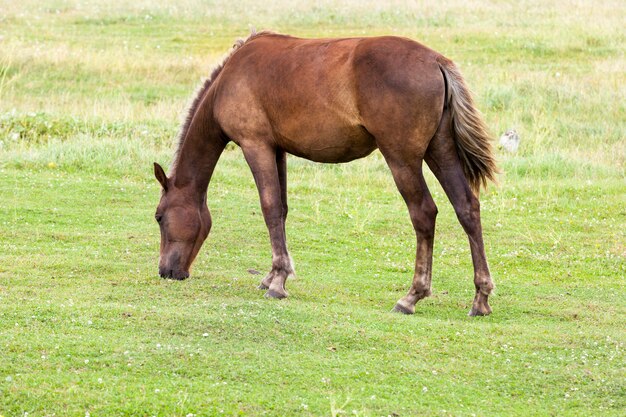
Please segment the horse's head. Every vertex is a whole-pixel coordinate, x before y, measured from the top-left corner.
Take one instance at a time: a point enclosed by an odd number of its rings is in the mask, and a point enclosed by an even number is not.
[[[156,210],[155,218],[160,227],[161,239],[160,251],[159,272],[161,277],[181,280],[188,277],[190,267],[204,241],[208,235],[211,227],[211,217],[206,204],[206,193],[201,193],[200,198],[190,185],[180,188],[176,187],[173,180],[167,177],[161,166],[155,162],[154,167],[156,177],[163,189],[161,198]]]

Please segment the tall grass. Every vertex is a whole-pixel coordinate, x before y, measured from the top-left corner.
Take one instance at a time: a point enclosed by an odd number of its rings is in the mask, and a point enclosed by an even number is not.
[[[53,125],[68,116],[112,123],[163,123],[170,128],[161,140],[169,142],[175,134],[178,121],[196,85],[221,60],[237,37],[246,36],[250,27],[266,28],[304,36],[347,36],[389,33],[418,38],[456,61],[461,67],[496,135],[515,127],[522,136],[521,155],[528,156],[555,153],[572,160],[612,165],[618,171],[626,164],[625,115],[624,33],[622,28],[625,6],[620,2],[594,2],[562,1],[548,4],[528,0],[514,3],[468,2],[455,1],[442,3],[397,1],[390,2],[324,1],[291,3],[281,0],[262,5],[251,1],[206,3],[201,1],[165,2],[107,2],[55,1],[4,2],[0,30],[0,96],[0,113],[20,114],[9,117],[26,117],[29,112],[42,113]],[[5,137],[15,135],[6,125],[2,126]]]

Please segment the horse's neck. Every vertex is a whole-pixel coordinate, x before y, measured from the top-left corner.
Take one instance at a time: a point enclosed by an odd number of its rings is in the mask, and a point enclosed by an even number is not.
[[[179,149],[174,174],[176,187],[183,187],[191,184],[197,192],[201,194],[205,193],[212,175],[215,167],[226,145],[226,141],[221,137],[219,129],[212,120],[201,117],[197,114],[193,119],[184,135],[185,135]],[[203,111],[198,114],[210,114],[210,112]]]

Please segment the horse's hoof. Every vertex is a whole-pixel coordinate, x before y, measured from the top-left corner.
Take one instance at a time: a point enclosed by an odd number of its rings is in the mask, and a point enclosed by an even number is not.
[[[415,313],[414,309],[415,308],[411,309],[399,303],[397,303],[392,310],[392,312],[394,312],[408,315],[413,314]]]
[[[485,316],[490,315],[492,311],[488,304],[487,306],[482,306],[478,308],[474,306],[471,309],[468,314],[468,316],[472,317],[481,316]]]
[[[257,289],[262,290],[267,290],[269,287],[262,283],[258,285]]]
[[[267,289],[269,290],[265,293],[265,296],[266,298],[283,299],[287,297],[289,295],[285,292],[279,292],[271,289]]]

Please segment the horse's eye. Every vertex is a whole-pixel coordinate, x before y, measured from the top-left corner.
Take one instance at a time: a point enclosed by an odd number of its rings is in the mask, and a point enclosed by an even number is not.
[[[162,220],[163,216],[159,214],[156,214],[155,217],[156,221],[160,224]]]

